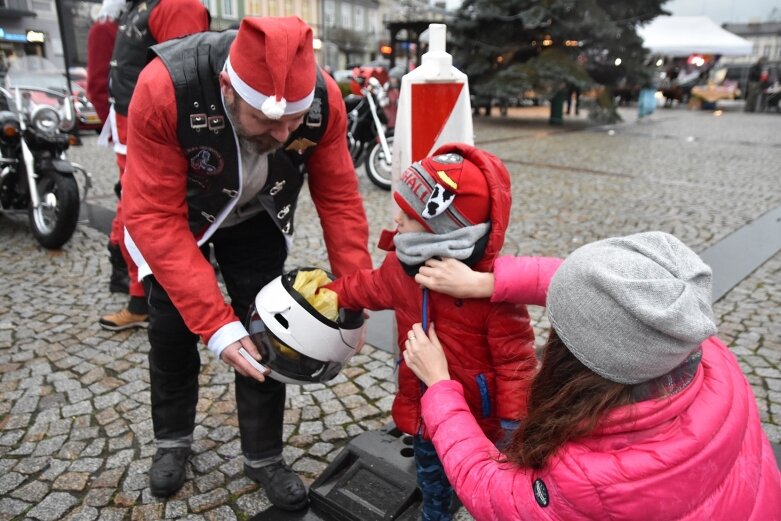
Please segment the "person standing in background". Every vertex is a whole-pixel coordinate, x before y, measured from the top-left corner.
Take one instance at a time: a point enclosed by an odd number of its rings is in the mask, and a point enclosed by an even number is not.
[[[766,82],[767,76],[765,69],[765,65],[767,61],[766,57],[762,56],[750,67],[748,74],[748,79],[746,101],[744,111],[749,112],[755,112],[759,104],[762,90],[763,90],[763,78]]]
[[[109,109],[109,97],[108,86],[110,62],[114,47],[120,17],[126,5],[125,0],[104,0],[97,18],[89,30],[87,40],[87,64],[88,68],[87,81],[87,96],[95,108],[101,122],[105,123],[108,119]]]
[[[119,22],[127,4],[124,0],[104,0],[97,18],[89,30],[87,40],[87,96],[95,108],[97,114],[103,124],[107,122],[110,108],[108,87],[111,56],[114,48]],[[108,247],[112,269],[109,282],[109,291],[113,293],[129,293],[129,282],[127,266],[116,240],[109,242]],[[119,181],[115,185],[115,191],[119,198]]]
[[[113,144],[119,170],[118,200],[108,244],[112,266],[110,290],[115,291],[121,275],[115,275],[114,270],[121,272],[123,266],[128,273],[130,298],[127,306],[118,311],[101,317],[99,323],[102,328],[114,331],[148,326],[148,308],[143,287],[138,278],[138,270],[124,247],[124,225],[121,196],[122,179],[126,162],[127,121],[128,109],[139,74],[147,62],[148,49],[153,45],[190,34],[209,30],[209,11],[197,0],[134,0],[126,5],[126,10],[119,19],[113,50],[109,63],[107,83],[110,107],[99,143],[108,146],[109,138]],[[97,67],[96,71],[106,71],[105,65],[96,59],[94,64],[87,65]],[[99,83],[103,77],[101,72],[101,76],[91,80]]]

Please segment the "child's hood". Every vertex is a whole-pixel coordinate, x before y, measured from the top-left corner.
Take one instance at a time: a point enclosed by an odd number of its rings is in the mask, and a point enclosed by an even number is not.
[[[499,254],[503,246],[506,230],[508,226],[511,206],[511,188],[509,172],[500,159],[493,154],[463,143],[451,143],[442,146],[434,151],[433,155],[456,153],[475,164],[485,176],[491,199],[491,207],[490,214],[491,228],[487,245],[483,257],[473,267],[476,271],[490,271],[494,261]]]

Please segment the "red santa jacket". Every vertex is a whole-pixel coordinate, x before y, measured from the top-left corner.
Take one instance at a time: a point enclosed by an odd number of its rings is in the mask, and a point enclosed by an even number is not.
[[[102,122],[107,121],[109,110],[108,80],[109,76],[109,66],[116,36],[118,25],[116,20],[106,18],[97,21],[90,27],[87,39],[87,64],[88,68],[87,83],[87,96],[94,106]]]
[[[237,338],[227,338],[244,330],[240,321],[222,295],[213,268],[201,252],[188,224],[186,193],[188,163],[180,147],[177,135],[177,106],[170,74],[158,57],[142,71],[132,98],[129,114],[127,166],[123,180],[123,205],[127,232],[149,266],[139,266],[140,277],[151,272],[166,290],[182,316],[189,329],[200,336],[213,352],[217,353]],[[332,78],[327,77],[329,116],[325,134],[307,162],[309,190],[321,222],[332,271],[340,276],[372,266],[368,250],[368,227],[355,173],[346,143],[346,113],[339,88]]]
[[[205,31],[209,29],[209,13],[199,0],[160,0],[149,15],[148,24],[149,33],[156,42],[160,43],[194,33]],[[101,52],[101,59],[106,59],[105,63],[88,63],[91,72],[93,66],[97,67],[97,71],[105,71],[105,91],[99,95],[108,98],[108,86],[109,62],[114,50],[114,42],[112,41],[108,58]],[[113,136],[115,143],[127,144],[127,117],[116,112],[116,119],[117,133]],[[147,56],[143,56],[144,61]]]
[[[529,386],[537,365],[533,348],[534,336],[527,310],[524,306],[508,303],[492,303],[487,299],[458,299],[429,291],[427,313],[430,321],[435,323],[438,337],[444,346],[451,377],[462,384],[469,409],[489,438],[496,439],[500,432],[499,419],[516,419],[525,413]],[[404,270],[395,253],[391,251],[377,270],[365,270],[337,280],[328,287],[338,293],[340,307],[351,309],[367,308],[372,310],[395,309],[399,351],[403,352],[408,331],[415,322],[422,322],[424,307],[423,290]],[[445,145],[435,153],[457,152],[476,163],[486,175],[492,199],[490,234],[484,257],[472,268],[482,271],[489,271],[503,243],[510,211],[510,186],[507,171],[498,159],[466,145]],[[393,404],[392,413],[395,423],[404,433],[415,434],[422,432],[421,407],[420,401],[424,390],[422,384],[407,366],[400,355],[398,371],[398,391]]]

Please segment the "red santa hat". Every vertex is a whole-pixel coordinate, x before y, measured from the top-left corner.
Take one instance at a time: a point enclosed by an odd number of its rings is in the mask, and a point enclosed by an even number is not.
[[[261,111],[270,119],[278,119],[284,115],[297,113],[307,110],[313,101],[316,78],[316,69],[311,28],[299,17],[245,17],[242,21],[236,37],[231,46],[226,68],[233,88],[239,96],[254,108]]]

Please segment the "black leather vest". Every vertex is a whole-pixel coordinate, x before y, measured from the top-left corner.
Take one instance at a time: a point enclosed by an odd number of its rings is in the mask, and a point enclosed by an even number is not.
[[[178,111],[177,132],[180,146],[189,163],[187,179],[187,201],[189,213],[189,226],[196,238],[200,238],[224,208],[239,196],[239,156],[236,137],[224,109],[220,93],[219,77],[236,34],[235,30],[220,32],[205,32],[153,46],[152,51],[160,57],[169,71],[174,85]],[[304,122],[280,149],[268,156],[268,179],[258,195],[270,195],[275,206],[271,217],[283,233],[291,235],[294,229],[294,214],[300,190],[303,184],[306,162],[325,133],[328,119],[328,101],[325,81],[318,68],[314,100]]]
[[[148,0],[134,3],[131,9],[124,14],[120,19],[110,66],[109,79],[109,88],[110,100],[114,105],[115,111],[122,115],[127,117],[129,104],[140,73],[147,62],[147,55],[150,47],[158,42],[151,35],[148,23],[152,10],[158,5],[160,0]]]

